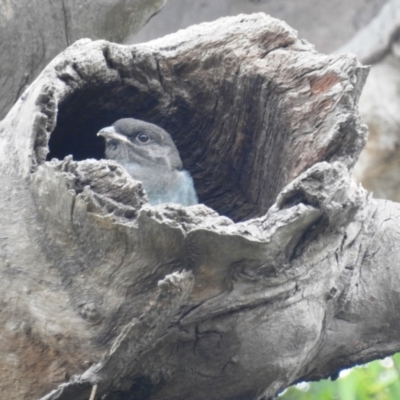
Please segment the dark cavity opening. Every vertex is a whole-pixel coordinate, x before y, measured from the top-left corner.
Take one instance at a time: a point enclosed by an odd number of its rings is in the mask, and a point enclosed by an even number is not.
[[[151,115],[146,116],[144,110],[156,107],[156,99],[139,99],[140,107],[134,107],[132,102],[121,100],[125,99],[138,98],[137,90],[132,87],[119,88],[115,87],[102,87],[75,92],[68,98],[60,104],[58,114],[56,127],[51,135],[49,143],[49,152],[47,160],[54,158],[61,159],[68,155],[73,155],[74,160],[78,161],[90,158],[100,159],[104,157],[104,141],[101,137],[97,137],[97,132],[102,128],[110,125],[120,118],[132,117],[151,121]]]
[[[91,158],[99,159],[104,158],[104,140],[95,135],[102,128],[110,125],[120,118],[132,117],[157,124],[170,133],[178,148],[185,168],[192,174],[199,201],[236,222],[263,215],[274,202],[277,195],[285,183],[286,173],[284,168],[287,144],[290,133],[285,125],[286,117],[275,107],[268,107],[268,104],[254,105],[254,101],[245,98],[241,99],[244,105],[241,113],[232,112],[231,96],[235,89],[228,82],[222,90],[225,96],[216,98],[215,93],[206,93],[181,89],[172,94],[160,89],[136,85],[131,80],[106,85],[89,83],[82,89],[76,90],[58,104],[57,125],[50,137],[48,160],[55,158],[61,159],[72,154],[75,161]],[[254,82],[252,96],[256,96],[258,91],[263,90],[259,82]],[[272,90],[268,103],[276,104],[279,100]],[[265,116],[260,122],[260,114]]]

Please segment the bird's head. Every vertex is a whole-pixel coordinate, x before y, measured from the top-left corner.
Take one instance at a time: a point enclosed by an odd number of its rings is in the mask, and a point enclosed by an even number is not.
[[[153,124],[143,121],[131,118],[125,118],[116,121],[112,126],[101,129],[97,134],[105,138],[106,144],[106,148],[105,152],[106,158],[114,160],[124,166],[128,164],[137,164],[144,167],[158,167],[181,170],[182,164],[178,151],[170,135],[163,129]]]

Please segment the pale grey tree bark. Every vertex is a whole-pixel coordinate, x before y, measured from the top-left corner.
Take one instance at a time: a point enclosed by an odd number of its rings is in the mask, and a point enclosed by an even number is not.
[[[373,64],[381,61],[384,56],[391,52],[391,47],[393,43],[398,37],[400,29],[400,4],[399,0],[389,0],[382,8],[375,18],[355,35],[349,42],[342,46],[337,52],[349,53],[350,52],[356,54],[363,63]]]
[[[126,37],[134,35],[152,16],[161,10],[167,0],[97,0],[92,2],[85,0],[2,0],[0,4],[0,52],[1,56],[0,69],[0,85],[1,89],[0,106],[0,119],[4,117],[29,83],[31,83],[49,62],[59,53],[76,40],[88,37],[92,39],[105,39],[121,43]]]
[[[238,15],[242,13],[248,14],[262,12],[285,21],[299,32],[299,37],[306,39],[315,45],[318,50],[325,53],[332,52],[350,40],[355,34],[372,20],[378,13],[387,0],[332,0],[328,1],[312,0],[225,0],[175,0],[169,2],[167,6],[136,35],[127,39],[127,43],[139,43],[149,41],[192,25],[207,21],[212,21],[221,17]]]
[[[364,63],[372,63],[371,71],[360,100],[360,113],[364,121],[368,124],[369,132],[368,141],[355,167],[354,172],[356,179],[362,183],[364,187],[373,192],[374,197],[400,201],[400,98],[398,89],[400,82],[400,44],[399,40],[400,24],[400,0],[390,0],[382,9],[378,16],[362,30],[348,43],[337,51],[337,53],[350,52],[356,54]]]
[[[286,24],[262,14],[221,19],[143,45],[125,46],[102,41],[80,40],[51,62],[0,124],[0,204],[2,227],[0,242],[0,286],[2,339],[0,343],[1,397],[24,399],[88,399],[94,387],[98,398],[119,400],[128,395],[148,399],[270,399],[295,381],[335,376],[340,369],[399,351],[399,205],[374,199],[350,177],[352,168],[366,140],[366,128],[358,117],[357,103],[368,72],[352,55],[326,56],[318,53]],[[148,206],[142,188],[117,163],[100,159],[105,148],[96,134],[98,128],[127,115],[157,123],[173,135],[186,167],[192,174],[202,204],[185,208],[177,205]],[[59,160],[45,161],[49,149]]]

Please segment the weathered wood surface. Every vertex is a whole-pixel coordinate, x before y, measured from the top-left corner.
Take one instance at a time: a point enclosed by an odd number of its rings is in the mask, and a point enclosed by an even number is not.
[[[87,399],[94,384],[100,397],[116,400],[128,393],[150,399],[268,399],[298,379],[316,379],[334,374],[341,368],[400,350],[398,321],[399,297],[399,205],[373,199],[351,179],[350,171],[365,142],[366,131],[357,114],[357,103],[368,71],[352,56],[327,56],[319,54],[284,23],[261,14],[217,20],[140,46],[124,46],[101,41],[80,40],[55,59],[28,89],[0,125],[1,182],[0,205],[2,220],[0,282],[2,340],[0,344],[1,396],[29,399]],[[177,205],[150,206],[145,203],[144,189],[114,162],[87,158],[101,158],[104,146],[95,135],[98,129],[126,115],[157,123],[171,133],[181,153],[185,168],[191,172],[202,204],[185,208]],[[75,160],[45,162],[49,143],[51,155],[61,159],[72,152]]]
[[[399,40],[400,24],[400,0],[390,0],[382,9],[378,16],[339,51],[355,53],[364,62],[373,64],[361,98],[359,110],[362,117],[369,129],[368,141],[353,171],[356,178],[365,188],[373,193],[374,197],[387,199],[398,202],[400,197],[400,115],[398,111],[400,107],[400,98],[398,89],[400,82],[400,44]]]
[[[2,119],[25,89],[54,57],[75,41],[81,38],[104,39],[121,43],[127,36],[132,37],[155,14],[161,10],[167,0],[98,0],[94,1],[80,0],[1,0],[0,5],[0,52],[1,56],[0,71],[0,85],[1,89],[0,106],[0,119]]]
[[[309,0],[211,0],[194,1],[190,0],[174,0],[167,3],[166,7],[135,35],[127,38],[125,43],[140,43],[155,39],[191,25],[214,20],[221,17],[238,15],[242,13],[249,14],[262,12],[285,21],[293,28],[297,30],[301,36],[314,44],[319,51],[326,53],[330,53],[346,43],[361,29],[373,19],[388,0],[333,0],[329,1]],[[387,31],[387,25],[382,30]]]

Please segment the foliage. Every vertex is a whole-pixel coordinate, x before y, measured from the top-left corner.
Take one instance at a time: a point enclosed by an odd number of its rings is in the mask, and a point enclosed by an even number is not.
[[[396,355],[347,370],[342,371],[339,377],[336,381],[326,380],[322,380],[318,382],[306,383],[305,382],[291,387],[280,396],[280,400],[396,400],[400,399],[400,352]]]

